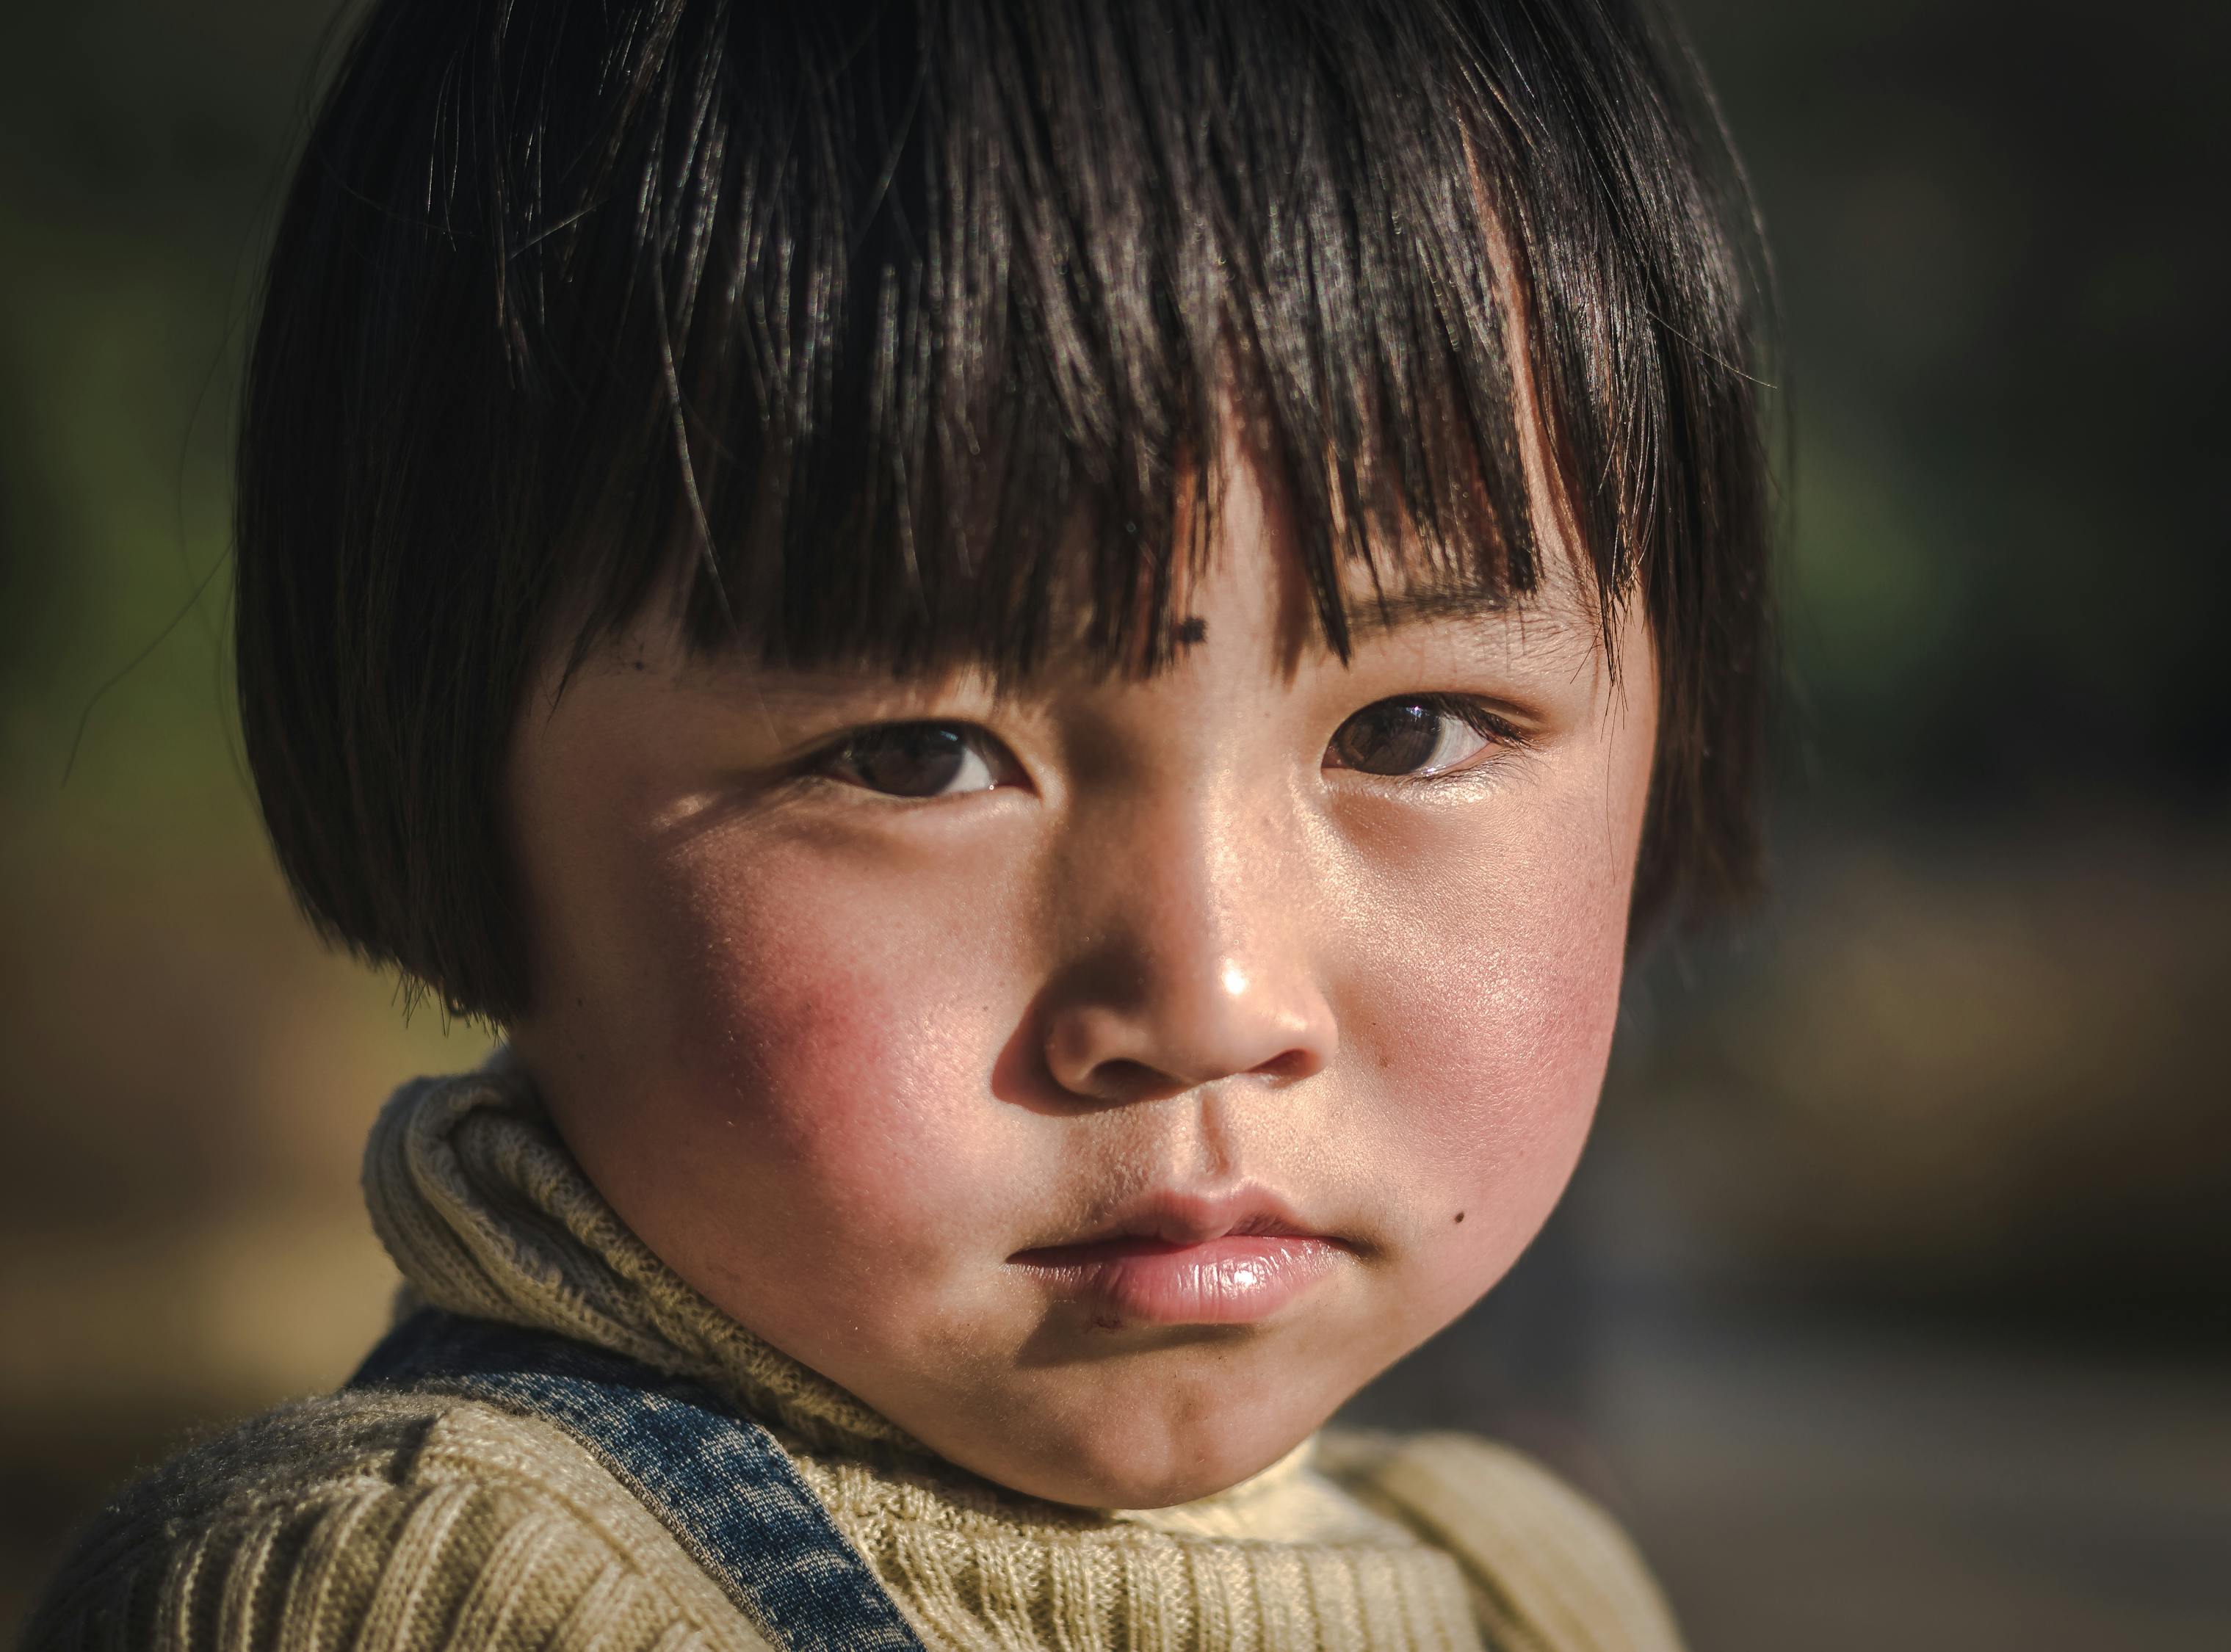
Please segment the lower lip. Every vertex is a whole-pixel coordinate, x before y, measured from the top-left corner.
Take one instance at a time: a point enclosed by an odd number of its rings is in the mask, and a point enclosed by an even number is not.
[[[1122,1320],[1164,1325],[1238,1325],[1261,1321],[1303,1294],[1335,1268],[1346,1248],[1333,1240],[1310,1236],[1232,1236],[1188,1244],[1148,1239],[1125,1239],[1023,1251],[1012,1259],[1046,1279],[1064,1294],[1103,1307]]]

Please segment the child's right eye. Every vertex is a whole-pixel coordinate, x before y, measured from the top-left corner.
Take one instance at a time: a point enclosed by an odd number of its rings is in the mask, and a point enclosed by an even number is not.
[[[984,731],[962,724],[933,722],[883,724],[850,734],[826,756],[822,770],[834,778],[889,797],[920,798],[954,796],[991,790],[1012,778],[1018,766],[1005,747]]]

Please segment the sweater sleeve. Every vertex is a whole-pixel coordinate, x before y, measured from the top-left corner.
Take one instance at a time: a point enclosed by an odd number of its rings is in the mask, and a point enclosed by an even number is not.
[[[23,1652],[767,1652],[767,1644],[648,1512],[559,1431],[464,1401],[347,1394],[291,1405],[195,1449],[128,1491],[99,1517],[66,1562],[24,1632]]]
[[[1360,1497],[1401,1520],[1458,1560],[1465,1573],[1477,1615],[1491,1646],[1514,1652],[1682,1652],[1683,1642],[1660,1590],[1630,1540],[1605,1511],[1525,1455],[1473,1436],[1444,1433],[1400,1436],[1355,1435],[1326,1436],[1320,1457],[1326,1470]]]

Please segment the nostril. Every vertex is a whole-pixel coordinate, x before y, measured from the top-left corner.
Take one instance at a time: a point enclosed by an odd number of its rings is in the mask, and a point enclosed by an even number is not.
[[[1118,1057],[1093,1068],[1093,1078],[1100,1081],[1100,1088],[1133,1099],[1145,1099],[1160,1094],[1175,1094],[1186,1086],[1154,1066]]]
[[[1248,1070],[1252,1074],[1278,1081],[1291,1081],[1309,1077],[1322,1069],[1324,1062],[1315,1052],[1295,1046]]]
[[[1109,1058],[1095,1064],[1089,1072],[1085,1092],[1100,1100],[1116,1101],[1138,1101],[1159,1100],[1181,1094],[1189,1086],[1148,1063],[1126,1058]]]
[[[1200,1084],[1231,1075],[1232,1070],[1186,1078],[1142,1061],[1110,1057],[1091,1066],[1081,1091],[1102,1100],[1124,1102],[1156,1100],[1179,1095]],[[1322,1069],[1323,1061],[1315,1053],[1303,1048],[1290,1048],[1277,1056],[1242,1070],[1247,1075],[1282,1084],[1306,1078]]]

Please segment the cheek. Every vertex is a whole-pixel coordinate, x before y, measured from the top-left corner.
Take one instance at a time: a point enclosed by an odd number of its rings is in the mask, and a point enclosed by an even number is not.
[[[1575,1165],[1593,1116],[1616,1018],[1623,965],[1633,844],[1623,833],[1570,828],[1571,816],[1544,810],[1542,830],[1504,829],[1483,849],[1426,845],[1418,863],[1459,869],[1424,887],[1407,884],[1362,948],[1366,966],[1367,993],[1370,1009],[1352,1018],[1381,1081],[1389,1127],[1402,1138],[1402,1156],[1417,1169],[1419,1235],[1446,1268],[1469,1278],[1474,1295],[1512,1262],[1553,1207]]]
[[[639,1137],[684,1147],[642,1191],[638,1204],[718,1213],[721,1231],[690,1244],[712,1268],[720,1255],[794,1252],[800,1264],[841,1270],[934,1266],[940,1236],[977,1216],[978,1191],[999,1180],[975,1173],[998,1146],[981,1107],[1002,1015],[1012,1023],[1017,986],[997,967],[1002,952],[984,939],[999,904],[977,881],[962,901],[918,868],[896,868],[889,876],[833,875],[808,849],[708,843],[654,866],[622,932],[637,990],[658,1032],[654,1069],[630,1087],[657,1116]],[[640,1061],[645,1040],[641,1022],[609,1029],[609,1045]],[[656,1227],[657,1212],[629,1213]]]

